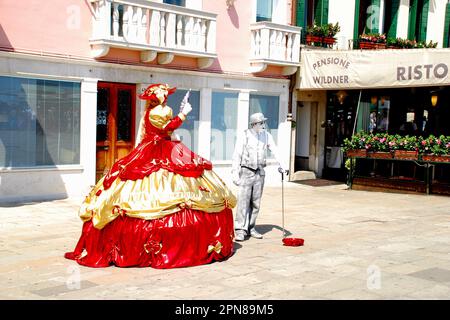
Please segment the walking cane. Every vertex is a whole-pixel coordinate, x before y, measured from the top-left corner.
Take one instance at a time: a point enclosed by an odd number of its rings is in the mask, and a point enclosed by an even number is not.
[[[287,238],[286,235],[284,224],[284,177],[284,173],[286,173],[286,175],[289,175],[289,170],[284,171],[282,169],[278,171],[281,173],[282,191],[282,224],[283,240],[282,238],[283,245],[288,246],[302,246],[304,243],[304,239],[298,238],[292,238],[294,237]]]

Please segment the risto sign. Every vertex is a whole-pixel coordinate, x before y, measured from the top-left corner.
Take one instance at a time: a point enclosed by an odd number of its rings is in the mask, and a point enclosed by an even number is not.
[[[402,50],[357,50],[335,51],[301,50],[301,60],[300,77],[297,82],[297,89],[337,89],[397,87],[405,87],[439,85],[450,85],[449,69],[450,63],[450,49],[404,49]]]

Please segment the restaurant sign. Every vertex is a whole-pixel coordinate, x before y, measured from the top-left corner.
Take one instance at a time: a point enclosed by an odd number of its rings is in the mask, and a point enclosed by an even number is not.
[[[329,50],[302,50],[301,57],[300,78],[297,82],[297,89],[341,89],[401,87],[432,86],[450,85],[450,49],[403,49],[387,50],[347,50],[343,51]]]

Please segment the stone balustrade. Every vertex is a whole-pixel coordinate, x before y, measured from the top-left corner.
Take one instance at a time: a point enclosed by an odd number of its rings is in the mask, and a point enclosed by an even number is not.
[[[301,28],[287,25],[282,25],[269,22],[258,22],[251,25],[251,58],[250,56],[251,72],[255,73],[264,71],[268,65],[283,66],[283,74],[288,75],[295,73],[300,64],[300,38]]]
[[[93,11],[93,22],[92,37],[90,41],[93,57],[98,58],[107,55],[111,47],[140,51],[141,61],[148,62],[155,60],[160,64],[170,64],[176,55],[197,58],[199,68],[206,68],[210,66],[216,57],[216,14],[209,13],[177,6],[143,0],[90,0]]]

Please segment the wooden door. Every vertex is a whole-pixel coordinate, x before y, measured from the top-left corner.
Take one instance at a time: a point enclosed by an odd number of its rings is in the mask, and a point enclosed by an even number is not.
[[[97,181],[110,169],[114,162],[128,154],[133,149],[135,132],[135,85],[114,83],[99,82],[98,86],[97,103],[97,136],[96,141],[97,145],[96,158],[96,179]]]

